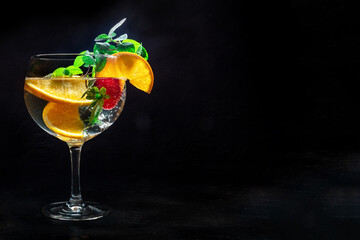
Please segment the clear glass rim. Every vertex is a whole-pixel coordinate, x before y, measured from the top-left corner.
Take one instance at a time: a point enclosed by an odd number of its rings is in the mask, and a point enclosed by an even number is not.
[[[31,56],[31,58],[47,60],[47,59],[52,60],[52,59],[61,60],[67,60],[70,58],[66,58],[63,56],[67,56],[69,57],[73,56],[75,57],[81,55],[80,53],[40,53],[42,54],[38,54]]]
[[[45,60],[55,60],[59,61],[64,60],[70,60],[74,59],[78,56],[84,56],[84,54],[78,53],[39,53],[41,54],[36,54],[32,56],[31,55],[31,59]],[[99,54],[89,53],[90,55],[95,56],[102,56],[107,58],[112,57],[110,58],[115,58],[115,56],[107,54]]]

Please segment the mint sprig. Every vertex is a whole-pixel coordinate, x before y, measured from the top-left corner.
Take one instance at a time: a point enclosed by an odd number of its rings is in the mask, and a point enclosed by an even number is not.
[[[109,54],[109,55],[113,54],[117,52],[131,52],[136,53],[141,56],[146,60],[148,60],[148,54],[146,50],[142,45],[142,44],[132,39],[128,39],[128,35],[125,33],[116,38],[114,38],[116,35],[115,31],[125,22],[126,18],[121,20],[121,21],[111,28],[108,34],[103,33],[99,35],[95,38],[95,44],[93,50],[94,53]]]
[[[69,66],[65,68],[61,67],[55,70],[49,77],[71,77],[77,75],[82,75],[85,77],[92,76],[94,77],[96,72],[100,72],[106,64],[106,56],[111,55],[118,52],[130,52],[135,53],[141,56],[146,60],[148,60],[148,54],[146,50],[142,45],[143,44],[132,39],[128,39],[128,35],[125,33],[116,38],[114,38],[116,35],[115,31],[126,21],[126,17],[119,22],[113,26],[107,34],[103,33],[99,35],[94,39],[95,43],[93,48],[91,52],[87,50],[80,53],[80,54],[74,61],[73,65]],[[88,68],[84,75],[83,68]]]
[[[148,54],[146,50],[142,45],[143,44],[132,39],[128,39],[128,35],[125,33],[116,38],[116,35],[115,31],[126,21],[126,17],[112,27],[107,34],[103,33],[99,35],[94,39],[95,43],[92,52],[87,50],[80,53],[80,55],[75,58],[73,65],[66,67],[57,68],[54,72],[48,75],[48,77],[71,77],[75,76],[90,77],[95,77],[96,73],[101,71],[104,67],[106,63],[106,56],[119,52],[130,52],[135,53],[141,56],[146,60],[148,60]],[[110,98],[110,96],[106,94],[106,88],[103,87],[99,90],[94,84],[95,80],[86,80],[86,85],[87,89],[81,98],[86,97],[87,99],[92,101],[88,108],[91,112],[89,120],[86,120],[89,126],[95,124],[102,110],[105,100]]]

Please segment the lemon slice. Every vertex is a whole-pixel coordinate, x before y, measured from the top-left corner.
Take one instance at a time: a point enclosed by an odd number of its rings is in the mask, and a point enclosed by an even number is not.
[[[76,105],[90,105],[91,101],[81,97],[87,89],[84,78],[57,78],[53,79],[31,78],[27,78],[25,81],[24,89],[34,95],[45,100],[50,102],[61,103],[68,103]]]
[[[120,52],[111,55],[115,57],[108,57],[104,68],[100,72],[96,74],[96,77],[109,77],[122,79],[125,78],[129,80],[130,84],[141,90],[150,94],[153,87],[154,81],[154,77],[152,69],[149,63],[145,59],[138,55],[134,53],[126,52]]]
[[[42,114],[43,120],[46,126],[54,132],[59,135],[65,137],[75,139],[83,139],[83,132],[85,125],[81,119],[79,113],[78,109],[78,105],[71,104],[67,103],[61,103],[49,102],[45,107]]]

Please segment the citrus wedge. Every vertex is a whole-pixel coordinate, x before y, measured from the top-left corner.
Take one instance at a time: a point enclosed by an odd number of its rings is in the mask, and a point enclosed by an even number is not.
[[[77,105],[66,103],[59,103],[49,102],[45,107],[43,111],[43,120],[46,126],[54,132],[59,135],[64,137],[76,139],[83,139],[83,130],[85,127],[85,125],[81,119],[79,113]]]
[[[143,58],[135,53],[125,52],[119,52],[111,55],[115,57],[108,57],[104,68],[100,72],[96,74],[96,77],[109,77],[123,79],[125,78],[129,80],[130,84],[141,90],[150,94],[153,86],[154,81],[154,77],[152,69],[148,62]]]
[[[27,78],[25,81],[24,89],[34,95],[45,100],[50,102],[61,103],[68,103],[76,105],[89,105],[91,102],[91,100],[86,100],[85,98],[81,98],[84,93],[87,89],[84,78],[63,78],[53,79],[31,78]]]

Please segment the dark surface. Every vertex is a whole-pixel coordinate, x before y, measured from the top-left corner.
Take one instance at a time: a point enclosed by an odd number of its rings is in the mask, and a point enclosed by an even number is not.
[[[0,239],[229,239],[355,239],[359,238],[360,210],[360,119],[359,108],[360,20],[356,6],[338,1],[295,1],[283,2],[263,1],[197,1],[112,1],[92,3],[67,2],[46,6],[27,2],[19,9],[16,2],[10,4],[9,9],[18,9],[13,16],[1,15],[3,26],[0,39],[1,103],[0,123],[2,135],[0,171]],[[99,221],[77,223],[52,222],[43,217],[40,211],[42,206],[52,201],[65,200],[69,195],[70,175],[68,150],[65,144],[42,131],[29,117],[22,98],[24,78],[30,56],[39,53],[80,52],[93,46],[92,39],[106,31],[123,17],[128,19],[118,34],[126,32],[131,38],[141,41],[150,54],[149,61],[154,70],[155,84],[150,96],[129,85],[126,106],[121,116],[110,129],[84,145],[82,159],[82,188],[84,200],[103,202],[114,209],[112,215]]]
[[[62,178],[61,173],[47,172],[33,176],[31,172],[21,174],[21,179],[15,176],[7,178],[12,180],[12,184],[3,187],[1,199],[1,235],[3,239],[343,239],[356,239],[359,234],[360,212],[359,202],[360,198],[359,186],[360,182],[359,152],[330,154],[321,152],[278,154],[275,159],[292,163],[285,166],[280,166],[256,175],[247,180],[237,184],[200,183],[194,179],[175,182],[173,177],[166,177],[166,182],[136,171],[127,169],[127,173],[109,176],[105,171],[85,170],[83,176],[85,184],[83,192],[85,198],[102,202],[113,208],[112,214],[104,219],[90,222],[81,222],[69,223],[47,220],[40,212],[40,207],[49,201],[63,199],[68,186],[64,186],[55,178]],[[213,175],[208,169],[203,169],[196,175],[197,179],[202,175]],[[243,184],[261,179],[267,183],[259,184]],[[93,180],[95,176],[103,185]],[[188,166],[191,170],[197,166]],[[45,185],[44,180],[49,181]]]

